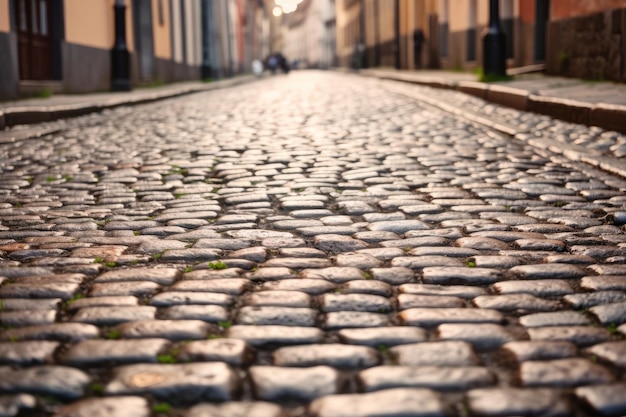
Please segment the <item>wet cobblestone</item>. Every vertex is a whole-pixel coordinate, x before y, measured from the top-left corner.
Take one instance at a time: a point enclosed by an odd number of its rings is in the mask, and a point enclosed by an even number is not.
[[[155,416],[154,405],[167,401],[174,416],[328,417],[482,415],[618,416],[625,413],[626,239],[624,223],[626,180],[533,144],[550,136],[604,152],[625,141],[620,135],[502,108],[453,92],[406,85],[404,92],[416,90],[431,104],[411,98],[387,82],[334,73],[297,72],[256,83],[56,122],[60,132],[0,145],[0,416]],[[433,100],[451,102],[520,129],[511,137],[433,106]]]

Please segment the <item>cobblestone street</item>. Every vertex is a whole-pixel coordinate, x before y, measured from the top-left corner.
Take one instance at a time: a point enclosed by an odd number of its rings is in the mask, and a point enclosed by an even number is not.
[[[241,85],[39,125],[53,133],[0,144],[0,416],[117,417],[169,416],[180,417],[621,416],[626,414],[626,181],[579,155],[616,160],[626,156],[625,136],[505,108],[456,92],[335,72],[297,71]]]

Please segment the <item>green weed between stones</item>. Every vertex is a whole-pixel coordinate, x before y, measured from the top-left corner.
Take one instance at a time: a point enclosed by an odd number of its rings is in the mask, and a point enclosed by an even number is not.
[[[232,326],[232,323],[229,321],[218,321],[217,324],[220,328],[226,329]]]
[[[607,328],[607,329],[612,335],[616,335],[618,332],[618,327],[616,323],[611,323]]]
[[[157,362],[163,364],[172,364],[177,362],[176,358],[173,355],[169,354],[164,354],[166,355],[158,355],[157,358]]]
[[[192,272],[195,269],[191,266],[189,266],[185,268],[184,271],[186,273]]]
[[[105,337],[110,340],[116,340],[121,338],[121,332],[118,330],[111,330],[107,333],[106,333]]]
[[[102,395],[104,392],[104,386],[100,383],[93,383],[90,388],[93,394],[96,395]]]
[[[157,414],[165,414],[169,415],[171,413],[172,409],[171,405],[167,403],[157,403],[159,404],[154,404],[152,407],[152,411]]]
[[[227,269],[228,267],[228,265],[222,261],[218,261],[214,262],[209,262],[208,265],[209,269],[214,270],[220,270]]]
[[[473,258],[467,258],[465,262],[468,267],[472,268],[476,267],[475,259]]]

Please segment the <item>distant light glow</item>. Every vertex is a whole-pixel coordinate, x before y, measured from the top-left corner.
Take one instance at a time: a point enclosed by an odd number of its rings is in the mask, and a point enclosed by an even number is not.
[[[283,13],[287,14],[290,13],[295,12],[297,9],[297,4],[285,4],[281,6],[282,8]]]
[[[283,11],[281,7],[279,6],[275,6],[277,7],[274,7],[272,12],[274,17],[280,17],[283,13]]]
[[[281,8],[282,12],[286,14],[289,13],[295,12],[297,10],[297,6],[304,0],[274,0],[275,4]]]

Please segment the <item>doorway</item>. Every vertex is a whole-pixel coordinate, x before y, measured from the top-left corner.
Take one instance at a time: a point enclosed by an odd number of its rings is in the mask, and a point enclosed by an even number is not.
[[[141,81],[150,81],[154,78],[155,66],[153,39],[152,12],[151,0],[133,0],[133,13],[135,32],[136,53],[138,57],[139,75]]]
[[[15,19],[18,44],[19,76],[21,80],[52,80],[55,74],[53,62],[53,37],[52,0],[16,0],[15,5]]]
[[[536,0],[535,5],[535,33],[534,58],[535,62],[541,62],[545,61],[546,55],[547,33],[547,25],[549,21],[550,9],[550,0]]]

